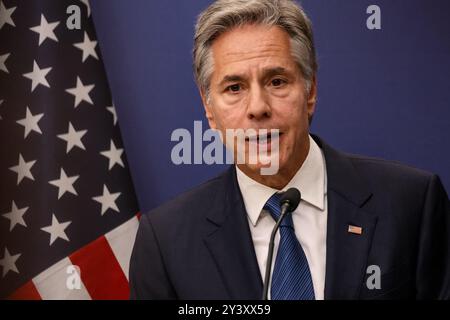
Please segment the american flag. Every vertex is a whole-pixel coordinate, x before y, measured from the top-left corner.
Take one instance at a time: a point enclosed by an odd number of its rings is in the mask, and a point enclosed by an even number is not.
[[[0,298],[23,299],[128,299],[128,269],[131,252],[138,224],[138,206],[128,168],[115,108],[111,96],[95,32],[88,0],[0,0],[0,263]],[[80,29],[69,30],[67,21],[80,8]]]

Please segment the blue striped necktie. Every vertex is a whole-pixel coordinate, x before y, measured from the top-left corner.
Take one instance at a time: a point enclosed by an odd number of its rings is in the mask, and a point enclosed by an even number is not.
[[[272,275],[271,292],[271,300],[315,300],[312,279],[308,263],[304,252],[297,238],[296,237],[292,218],[292,214],[287,214],[280,225],[280,241]],[[275,193],[265,204],[264,209],[268,210],[277,222],[281,214],[280,200],[281,194]]]

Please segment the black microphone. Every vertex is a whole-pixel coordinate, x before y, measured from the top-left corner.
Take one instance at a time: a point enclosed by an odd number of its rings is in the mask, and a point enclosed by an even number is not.
[[[280,216],[273,229],[271,234],[267,259],[266,266],[264,285],[263,292],[263,300],[268,300],[268,292],[271,270],[273,256],[274,246],[274,242],[275,236],[283,219],[284,219],[286,215],[294,211],[297,207],[301,199],[301,194],[299,190],[295,188],[291,188],[283,193],[280,200],[281,212]]]

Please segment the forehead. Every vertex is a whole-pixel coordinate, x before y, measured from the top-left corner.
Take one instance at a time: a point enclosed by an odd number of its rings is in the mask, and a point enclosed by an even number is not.
[[[294,67],[295,63],[291,53],[290,42],[290,38],[287,32],[278,26],[254,25],[247,25],[235,28],[219,36],[212,44],[212,53],[214,61],[214,73],[220,73],[225,70],[240,69],[235,71],[243,72],[248,68],[255,66],[267,67],[271,64],[276,64],[285,68]]]

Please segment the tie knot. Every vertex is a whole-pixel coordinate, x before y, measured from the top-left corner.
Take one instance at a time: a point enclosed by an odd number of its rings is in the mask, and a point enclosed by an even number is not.
[[[264,209],[268,210],[270,213],[273,219],[277,222],[280,217],[281,213],[281,207],[280,202],[282,194],[280,193],[274,193],[264,205]],[[281,227],[293,227],[292,215],[288,214],[283,220],[280,226]]]

